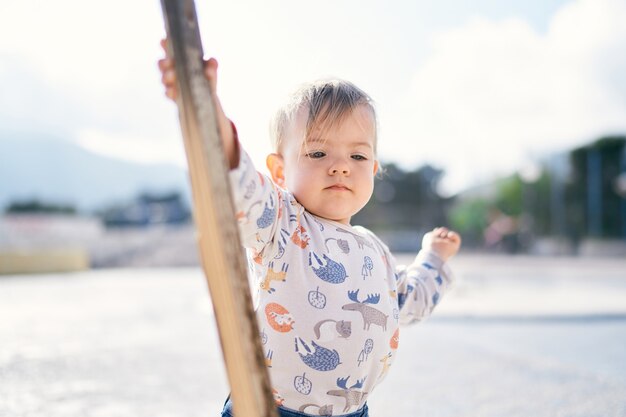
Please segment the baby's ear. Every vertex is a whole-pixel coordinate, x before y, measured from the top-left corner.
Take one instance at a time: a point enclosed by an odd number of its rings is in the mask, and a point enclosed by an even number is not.
[[[379,164],[378,160],[375,160],[374,163],[373,169],[373,173],[374,177],[378,172],[379,170]]]
[[[266,164],[269,171],[271,175],[273,182],[282,188],[286,187],[285,186],[284,167],[284,162],[283,158],[280,154],[272,153],[267,156],[266,160]]]

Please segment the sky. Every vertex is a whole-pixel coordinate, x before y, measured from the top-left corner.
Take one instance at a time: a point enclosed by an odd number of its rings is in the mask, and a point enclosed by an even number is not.
[[[522,2],[510,0],[422,0],[385,2],[369,0],[298,2],[285,0],[212,2],[196,0],[205,54],[216,57],[220,64],[218,91],[227,115],[236,122],[242,142],[260,170],[269,151],[268,123],[275,110],[301,82],[332,76],[352,81],[374,97],[379,117],[379,159],[411,169],[427,163],[446,171],[440,190],[446,195],[518,170],[549,155],[583,145],[605,134],[626,134],[626,0],[531,0]],[[39,133],[78,144],[97,153],[145,163],[170,162],[184,166],[185,159],[175,105],[164,97],[156,62],[162,55],[158,41],[165,35],[160,3],[156,0],[89,2],[72,0],[0,3],[0,140],[9,133]]]

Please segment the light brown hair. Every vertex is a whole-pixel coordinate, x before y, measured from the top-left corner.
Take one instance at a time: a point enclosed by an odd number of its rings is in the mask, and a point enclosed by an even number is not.
[[[283,143],[285,132],[289,123],[293,122],[299,110],[304,108],[308,109],[308,115],[304,138],[309,138],[313,129],[319,128],[323,131],[334,126],[353,111],[358,105],[364,105],[371,110],[375,128],[377,132],[376,114],[372,99],[362,90],[350,82],[339,79],[326,79],[304,84],[293,93],[287,103],[277,111],[271,123],[270,134],[274,152],[279,152]],[[374,144],[374,150],[376,150],[377,135],[375,135]]]

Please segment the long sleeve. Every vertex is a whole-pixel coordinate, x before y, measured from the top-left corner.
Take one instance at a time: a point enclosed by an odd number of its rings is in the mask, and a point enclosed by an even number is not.
[[[239,229],[243,244],[247,248],[253,251],[256,259],[267,258],[274,250],[275,237],[279,228],[279,220],[282,214],[282,207],[284,195],[284,191],[280,190],[268,177],[256,171],[250,157],[241,147],[238,167],[230,171],[230,178]]]
[[[400,324],[408,324],[420,321],[428,317],[444,295],[452,286],[453,278],[451,270],[438,256],[431,252],[422,250],[418,254],[413,263],[407,266],[400,266],[396,268],[397,280],[397,293],[400,312]]]

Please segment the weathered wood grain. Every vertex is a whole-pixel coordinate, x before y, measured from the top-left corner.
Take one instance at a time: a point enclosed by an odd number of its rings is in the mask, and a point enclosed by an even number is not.
[[[210,291],[229,380],[235,415],[239,417],[276,417],[276,412],[254,312],[246,272],[246,260],[240,242],[228,178],[228,168],[218,130],[209,84],[203,73],[203,53],[194,0],[161,0],[168,38],[169,51],[176,61],[176,74],[178,81],[178,106],[192,189],[194,219],[197,229],[201,260]]]

